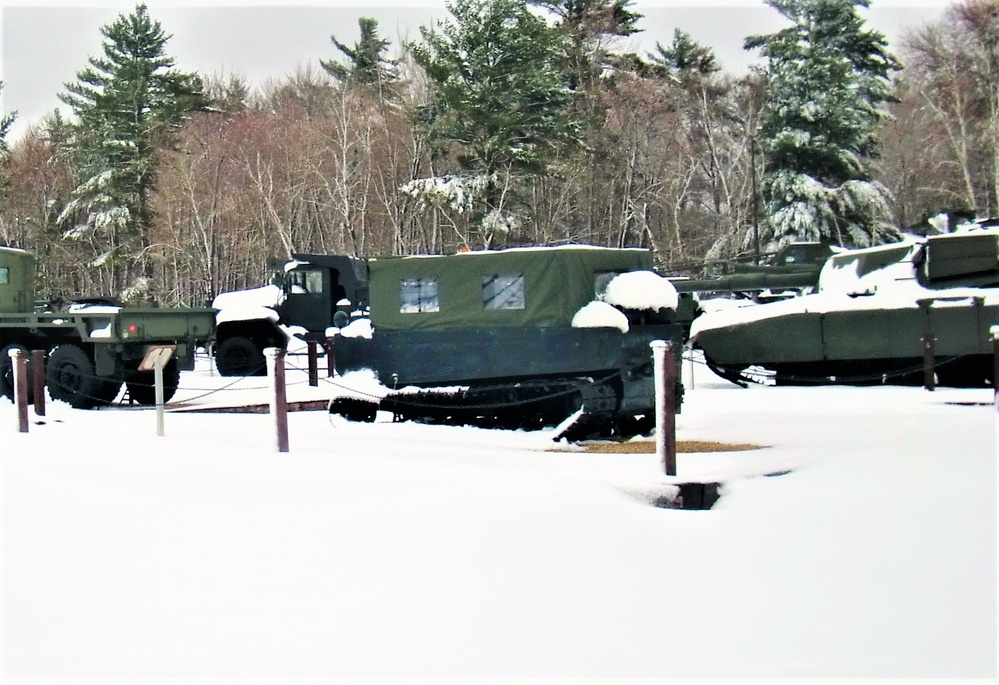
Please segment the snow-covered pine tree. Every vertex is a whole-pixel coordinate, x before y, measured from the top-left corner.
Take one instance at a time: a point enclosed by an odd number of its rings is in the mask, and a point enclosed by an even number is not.
[[[149,15],[145,4],[139,4],[131,14],[121,16],[100,30],[104,38],[102,57],[88,59],[89,65],[77,73],[77,81],[65,84],[60,99],[71,108],[76,118],[69,151],[77,181],[73,196],[59,217],[60,224],[68,226],[65,236],[91,240],[96,252],[93,263],[110,269],[114,289],[139,287],[152,273],[147,259],[152,212],[149,198],[154,186],[158,147],[167,143],[188,114],[207,106],[200,77],[173,69],[175,61],[164,52],[169,37]]]
[[[791,25],[775,33],[748,37],[745,49],[759,49],[767,61],[763,72],[770,90],[758,134],[765,161],[762,183],[765,206],[762,228],[769,233],[769,249],[775,249],[789,242],[826,240],[846,246],[866,246],[897,238],[897,231],[886,222],[889,215],[886,189],[870,177],[864,162],[876,152],[875,129],[888,116],[883,106],[891,96],[891,72],[899,68],[881,33],[867,29],[858,8],[868,8],[870,0],[766,0],[767,4],[776,9]]]
[[[348,62],[344,63],[333,60],[320,60],[321,67],[331,76],[338,81],[363,85],[376,91],[381,99],[392,99],[400,80],[398,62],[385,56],[391,43],[379,35],[377,20],[367,17],[361,17],[358,21],[360,39],[352,48],[338,40],[335,36],[331,36],[331,42],[346,58]]]
[[[566,55],[570,79],[570,88],[587,93],[592,89],[594,83],[612,60],[609,52],[610,40],[616,37],[626,37],[641,31],[636,27],[642,15],[632,10],[633,0],[529,0],[529,4],[541,7],[557,17],[559,29],[566,35],[568,42]]]
[[[16,112],[12,112],[0,117],[0,163],[5,160],[9,151],[8,143],[6,138],[16,118]],[[0,80],[0,92],[2,92],[4,85]]]
[[[8,185],[8,177],[6,171],[7,164],[9,157],[9,147],[6,139],[16,118],[16,112],[12,112],[5,115],[0,116],[0,200],[1,202]],[[2,92],[4,83],[0,80],[0,92]]]
[[[414,61],[425,70],[431,85],[431,101],[417,112],[417,121],[433,146],[442,151],[455,151],[464,175],[471,179],[487,179],[485,186],[479,188],[470,224],[481,232],[482,243],[488,244],[492,236],[517,223],[510,208],[516,207],[519,186],[526,177],[544,172],[559,151],[578,144],[581,127],[570,106],[573,98],[565,65],[565,36],[529,10],[526,0],[453,0],[447,4],[454,21],[437,22],[435,29],[421,28],[423,43],[409,45]],[[452,177],[448,185],[457,188]]]

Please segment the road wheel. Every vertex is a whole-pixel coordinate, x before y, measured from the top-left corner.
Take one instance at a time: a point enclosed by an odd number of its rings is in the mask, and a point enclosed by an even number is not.
[[[46,371],[46,381],[50,396],[55,400],[66,402],[75,408],[91,408],[102,402],[102,386],[106,379],[98,377],[95,372],[94,362],[84,350],[74,345],[60,345],[51,351]]]
[[[15,390],[13,372],[13,360],[9,357],[9,352],[15,349],[20,349],[28,358],[27,368],[28,388],[28,403],[33,402],[33,384],[32,380],[33,368],[31,361],[30,354],[25,346],[18,344],[9,344],[0,351],[0,385],[0,395],[14,400],[15,394]]]
[[[221,343],[215,353],[217,368],[221,376],[261,376],[266,375],[266,362],[262,352],[253,341],[245,337],[237,336],[228,338]]]
[[[128,374],[125,381],[128,392],[129,398],[142,405],[155,405],[156,401],[155,394],[155,371],[133,371]],[[163,369],[164,403],[171,400],[179,386],[180,371],[175,360],[171,359]]]

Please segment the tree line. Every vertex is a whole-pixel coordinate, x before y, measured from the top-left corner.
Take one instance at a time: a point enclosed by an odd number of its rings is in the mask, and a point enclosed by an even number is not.
[[[450,0],[447,19],[420,29],[420,40],[394,47],[370,17],[359,20],[360,40],[351,46],[331,36],[331,58],[255,90],[241,74],[205,75],[180,71],[168,53],[168,34],[142,4],[101,29],[101,50],[59,94],[71,116],[54,111],[13,144],[5,141],[14,112],[0,118],[0,242],[36,253],[40,295],[107,294],[132,302],[201,305],[226,290],[260,285],[267,277],[267,261],[300,252],[369,256],[444,253],[467,249],[574,243],[651,248],[665,273],[693,273],[706,258],[759,255],[792,241],[828,241],[852,248],[896,239],[901,231],[948,230],[937,218],[994,214],[999,186],[999,0],[959,0],[934,24],[912,28],[897,47],[866,26],[861,12],[870,0],[766,0],[785,20],[782,30],[745,39],[763,62],[742,75],[724,72],[711,50],[682,30],[644,56],[616,50],[623,38],[642,30],[630,0]]]

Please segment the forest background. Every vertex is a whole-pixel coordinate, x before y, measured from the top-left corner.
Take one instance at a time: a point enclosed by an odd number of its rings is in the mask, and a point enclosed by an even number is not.
[[[967,0],[950,5],[939,22],[913,28],[891,49],[877,34],[845,20],[864,0],[768,0],[788,21],[787,34],[747,38],[747,46],[766,56],[761,66],[739,75],[723,71],[711,51],[679,29],[671,42],[643,55],[620,51],[621,39],[641,30],[641,17],[626,0],[454,0],[449,20],[420,28],[422,40],[394,46],[371,19],[360,20],[360,41],[349,46],[331,37],[330,58],[254,90],[240,74],[210,75],[179,71],[169,56],[169,34],[142,5],[102,29],[92,57],[60,96],[71,116],[57,110],[2,149],[0,172],[0,244],[26,248],[37,254],[39,295],[100,294],[167,305],[203,305],[223,291],[260,285],[267,279],[267,259],[302,252],[369,256],[444,253],[469,248],[575,243],[652,248],[664,273],[695,273],[707,258],[752,255],[793,239],[822,239],[852,246],[892,239],[899,229],[923,233],[947,229],[931,217],[993,216],[999,187],[999,1]],[[789,111],[822,128],[826,148],[844,128],[863,131],[833,151],[853,173],[835,188],[863,183],[877,188],[883,201],[864,208],[873,229],[853,235],[834,230],[855,207],[852,196],[831,206],[830,217],[779,228],[772,220],[784,195],[778,173],[790,163],[782,146],[801,138],[782,116]],[[868,37],[879,59],[869,80],[836,82],[837,41]],[[868,97],[856,107],[832,107],[816,113],[817,101],[838,88]],[[882,81],[886,92],[871,96],[871,84]],[[852,75],[867,68],[845,59]],[[0,133],[8,131],[13,113],[6,114]],[[789,35],[801,51],[787,53]]]

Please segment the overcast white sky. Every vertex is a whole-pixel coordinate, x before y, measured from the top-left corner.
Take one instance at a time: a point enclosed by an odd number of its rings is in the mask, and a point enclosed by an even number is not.
[[[294,73],[300,66],[318,67],[318,60],[340,56],[330,42],[331,35],[350,45],[358,39],[357,21],[362,15],[377,19],[381,33],[392,40],[395,48],[401,40],[418,40],[420,27],[448,17],[444,0],[340,0],[296,4],[254,1],[204,0],[192,8],[192,0],[146,0],[149,11],[171,37],[166,49],[180,69],[208,74],[241,74],[256,85]],[[132,11],[137,3],[115,0],[76,2],[69,0],[0,0],[0,74],[5,85],[0,98],[0,112],[18,111],[18,119],[10,141],[55,108],[62,106],[57,96],[91,57],[100,55],[102,47],[101,27]],[[726,71],[737,72],[744,70],[754,57],[742,49],[743,39],[750,34],[770,32],[781,26],[777,13],[760,0],[634,0],[633,9],[644,15],[639,25],[642,31],[623,45],[641,52],[653,50],[656,42],[669,43],[675,27],[683,29],[714,49]],[[896,42],[906,30],[936,19],[949,3],[943,0],[874,0],[868,14],[870,24]]]

